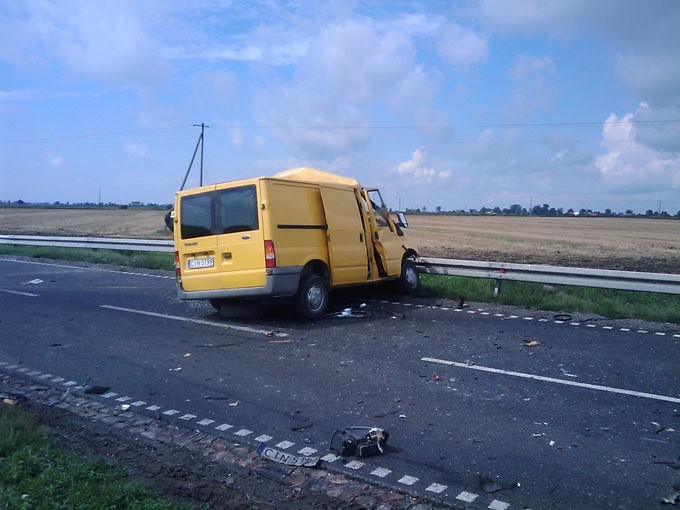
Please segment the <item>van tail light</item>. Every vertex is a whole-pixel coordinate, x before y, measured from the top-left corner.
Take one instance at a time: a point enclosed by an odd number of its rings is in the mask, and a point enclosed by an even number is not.
[[[264,240],[265,258],[265,262],[266,268],[276,268],[276,255],[273,241],[269,240]]]
[[[175,250],[175,270],[176,276],[177,278],[181,278],[181,268],[179,252]]]

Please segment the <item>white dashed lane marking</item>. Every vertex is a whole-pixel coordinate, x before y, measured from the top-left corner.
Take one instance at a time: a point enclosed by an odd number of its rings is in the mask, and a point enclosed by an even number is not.
[[[371,474],[380,478],[384,478],[385,477],[391,473],[391,470],[385,468],[379,467],[372,471]]]
[[[411,486],[418,482],[419,480],[418,478],[408,475],[404,476],[398,480],[398,483],[400,483],[404,485]]]
[[[582,322],[572,321],[571,322],[563,320],[556,319],[552,321],[555,324],[568,324],[575,327],[584,326],[588,328],[600,328],[604,330],[614,330],[615,326],[599,326],[595,324],[583,324]],[[448,307],[440,307],[430,306],[429,308],[443,311],[464,312],[473,315],[491,316],[491,312],[480,310],[464,310],[460,308],[452,309]],[[630,328],[622,327],[617,331],[626,332],[635,332],[641,334],[652,333],[648,330],[640,329],[634,330]],[[508,315],[501,313],[494,313],[492,317],[507,319],[520,319],[519,315]],[[520,317],[526,321],[551,322],[551,320],[546,318],[537,318],[530,316]],[[661,336],[672,336],[675,338],[680,338],[680,333],[669,333],[661,332],[654,332],[654,335]],[[384,304],[408,306],[415,306],[409,303],[385,301],[377,301]],[[427,306],[419,305],[414,305],[419,308],[427,308]]]
[[[554,378],[537,375],[505,370],[477,365],[469,365],[465,363],[451,361],[434,358],[424,357],[420,361],[435,363],[450,366],[504,375],[508,375],[521,378],[565,385],[570,386],[590,389],[650,399],[665,401],[675,403],[680,403],[680,398],[635,391],[592,384]]]

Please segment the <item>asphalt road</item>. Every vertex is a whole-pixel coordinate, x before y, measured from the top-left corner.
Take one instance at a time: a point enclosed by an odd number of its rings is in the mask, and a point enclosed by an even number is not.
[[[351,305],[368,313],[365,318],[331,316],[313,323],[299,321],[284,302],[267,309],[265,316],[250,320],[223,320],[207,303],[178,301],[173,276],[168,273],[5,258],[0,258],[0,369],[70,390],[85,385],[111,388],[98,398],[187,427],[209,429],[254,446],[263,441],[286,454],[322,456],[328,468],[463,508],[657,508],[680,481],[680,327],[666,325],[635,327],[610,321],[560,320],[548,312],[469,308],[457,310],[420,300],[405,300],[386,291],[368,293],[358,290],[333,296],[335,312]],[[332,431],[355,425],[379,426],[390,433],[388,452],[380,457],[342,459],[327,455]]]

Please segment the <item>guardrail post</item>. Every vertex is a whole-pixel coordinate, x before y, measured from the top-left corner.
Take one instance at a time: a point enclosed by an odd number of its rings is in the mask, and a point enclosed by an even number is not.
[[[495,284],[494,291],[493,296],[494,294],[494,298],[498,298],[501,288],[501,286],[502,280],[498,279],[495,279]]]

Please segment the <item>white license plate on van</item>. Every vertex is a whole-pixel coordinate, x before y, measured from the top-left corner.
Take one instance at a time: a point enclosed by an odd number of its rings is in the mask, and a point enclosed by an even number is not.
[[[189,259],[187,265],[188,269],[210,268],[214,266],[214,257],[205,257],[207,258]]]

